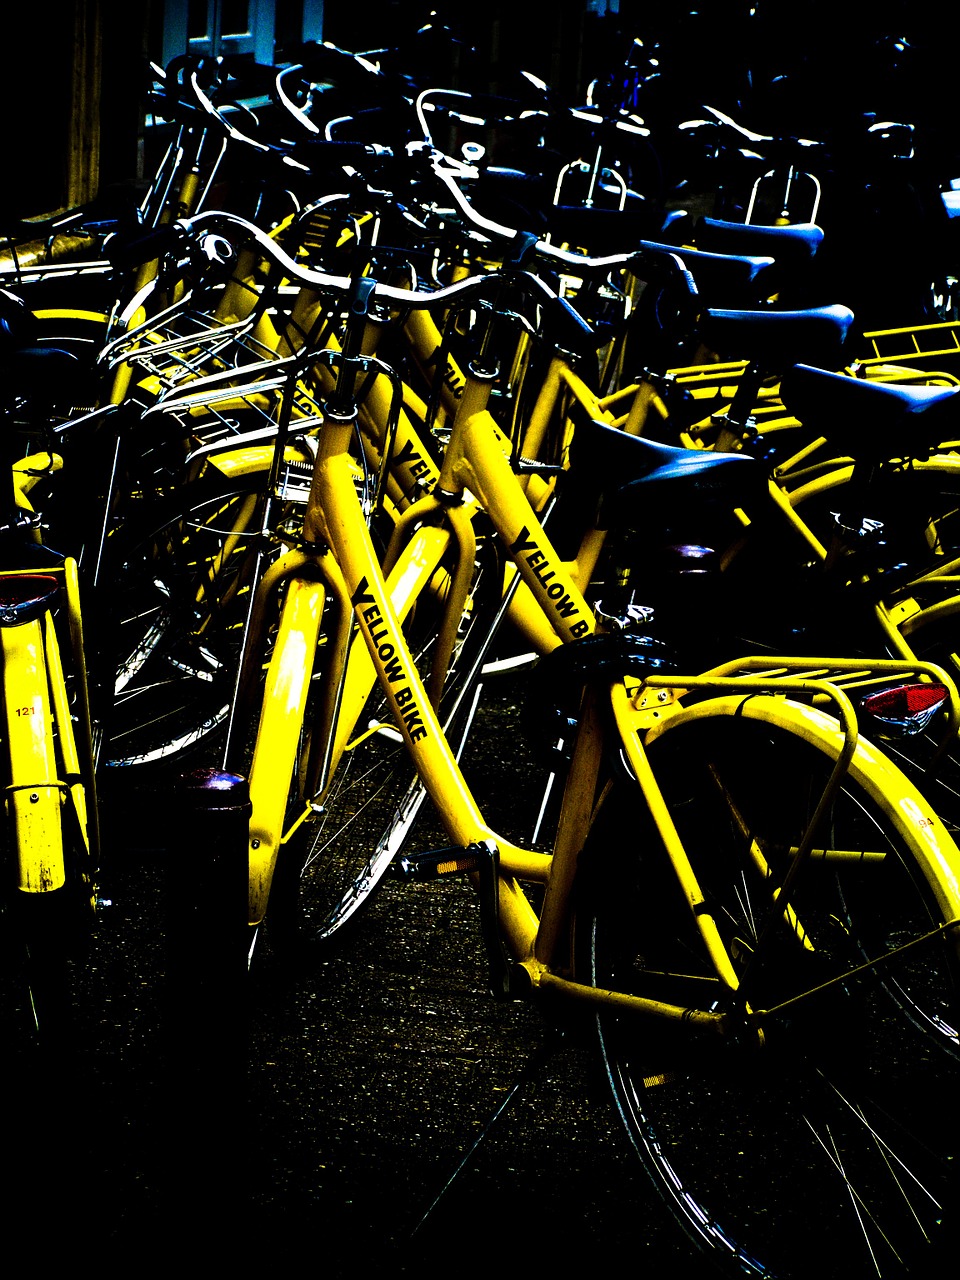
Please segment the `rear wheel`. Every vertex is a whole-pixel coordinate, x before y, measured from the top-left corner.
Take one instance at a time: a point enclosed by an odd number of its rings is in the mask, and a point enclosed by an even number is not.
[[[584,855],[587,913],[585,952],[592,983],[688,1007],[727,1009],[728,1033],[696,1032],[690,1022],[600,1014],[598,1025],[608,1080],[631,1143],[689,1236],[729,1273],[819,1279],[934,1275],[952,1246],[960,1133],[955,1103],[960,1067],[956,929],[940,928],[956,915],[957,849],[940,831],[923,798],[889,768],[874,770],[863,746],[818,830],[814,846],[835,855],[811,860],[788,893],[793,915],[772,908],[772,892],[794,857],[833,760],[828,740],[819,729],[808,740],[763,718],[729,715],[679,721],[651,745],[650,757],[672,815],[752,1009],[759,1010],[760,1037],[736,1000],[716,985],[697,929],[641,801],[628,791],[609,803]],[[901,805],[885,802],[877,787],[895,787]]]

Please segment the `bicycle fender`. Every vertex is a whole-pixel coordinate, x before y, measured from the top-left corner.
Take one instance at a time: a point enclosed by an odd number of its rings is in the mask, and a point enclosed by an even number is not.
[[[9,760],[8,811],[11,816],[18,868],[18,888],[27,893],[48,893],[63,886],[66,878],[61,823],[62,785],[57,776],[57,763],[52,731],[52,713],[44,652],[42,619],[35,619],[21,625],[0,628],[4,678],[4,717]]]

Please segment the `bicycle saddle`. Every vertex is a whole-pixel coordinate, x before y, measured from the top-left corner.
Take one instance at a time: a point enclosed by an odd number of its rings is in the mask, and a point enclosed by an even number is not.
[[[817,282],[821,273],[819,262],[825,232],[813,222],[773,226],[732,222],[701,216],[696,222],[692,239],[698,249],[710,252],[731,254],[770,255],[776,262],[767,277],[776,284],[776,292],[795,299],[794,305],[818,304],[831,294],[822,292],[816,298],[809,293],[812,283]]]
[[[894,457],[923,458],[945,441],[960,439],[960,386],[927,386],[873,382],[801,364],[796,365],[781,379],[780,394],[789,412],[857,458],[878,460]]]
[[[749,307],[756,305],[775,292],[770,280],[770,271],[776,263],[772,256],[729,252],[716,253],[644,240],[639,247],[646,253],[672,253],[679,257],[694,279],[698,294],[703,304],[722,303],[726,305]]]
[[[778,226],[730,222],[703,216],[696,223],[696,247],[710,252],[761,255],[770,255],[787,267],[794,268],[806,263],[816,254],[824,238],[824,231],[814,223],[801,223]]]
[[[773,311],[737,310],[708,308],[701,317],[699,331],[701,340],[723,359],[745,359],[772,372],[797,363],[837,368],[842,362],[842,350],[854,320],[853,311],[837,304],[798,310]]]
[[[766,487],[764,471],[754,459],[742,454],[690,450],[637,437],[584,416],[577,422],[570,448],[570,476],[576,486],[578,498],[593,501],[600,528],[629,529],[654,522],[658,524],[673,514],[699,523],[702,516],[718,506],[730,509],[744,504]]]
[[[71,380],[76,378],[80,363],[78,357],[70,351],[51,345],[41,345],[39,329],[36,318],[20,298],[0,288],[0,373],[9,383],[9,393],[28,396],[41,403],[50,403],[65,394],[70,388]]]

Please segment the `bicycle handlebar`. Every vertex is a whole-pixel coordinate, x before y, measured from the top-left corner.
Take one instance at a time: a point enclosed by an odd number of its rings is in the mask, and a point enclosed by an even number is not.
[[[237,227],[267,256],[271,258],[295,281],[318,290],[347,294],[354,286],[353,277],[336,275],[305,266],[290,256],[278,242],[254,224],[238,215],[223,211],[205,211],[190,219],[184,219],[172,225],[181,229],[181,233],[190,237],[208,225],[225,223]],[[372,291],[376,300],[409,308],[425,308],[448,305],[478,295],[498,279],[494,273],[473,276],[430,293],[420,292],[376,282]],[[531,291],[539,294],[545,303],[558,297],[547,283],[533,273],[521,271],[519,275],[529,280]]]
[[[667,268],[670,274],[685,281],[691,298],[697,294],[696,286],[692,276],[683,263],[681,252],[674,247],[650,241],[641,241],[637,250],[625,253],[595,257],[570,252],[538,238],[532,247],[538,256],[553,264],[573,268],[579,273],[588,274],[613,271],[643,264],[651,266],[651,255],[656,259],[672,260],[673,266]],[[451,197],[459,213],[475,228],[490,238],[516,244],[527,234],[494,221],[477,212],[457,185],[452,171],[443,168],[435,152],[431,156],[431,169]]]
[[[523,294],[540,309],[538,326],[550,329],[553,344],[576,355],[596,350],[597,340],[592,326],[541,277],[518,266],[467,278],[429,293],[371,280],[364,315],[377,304],[396,307],[405,311],[484,304],[496,306],[496,299],[490,296],[506,283]],[[356,288],[356,277],[330,274],[304,265],[290,256],[277,241],[245,218],[225,211],[205,211],[189,219],[183,219],[141,237],[142,252],[156,255],[160,245],[187,245],[192,240],[212,262],[227,262],[227,251],[234,253],[233,244],[227,237],[232,227],[277,265],[291,282],[349,300]],[[136,340],[141,330],[155,322],[155,318],[128,330],[100,353],[100,360],[124,359],[123,351]],[[119,319],[122,326],[129,322],[157,282],[153,279],[132,299]],[[625,255],[619,262],[629,266],[630,258]]]
[[[305,266],[294,259],[271,237],[254,224],[236,214],[220,211],[208,211],[176,223],[185,235],[192,235],[209,225],[224,223],[237,227],[296,282],[323,291],[346,293],[354,286],[352,277],[334,275]],[[561,260],[582,271],[605,270],[648,271],[652,264],[673,283],[679,283],[686,299],[692,301],[698,297],[695,282],[679,255],[660,245],[650,245],[651,252],[640,251],[598,258],[580,257],[544,245],[545,249],[561,256]],[[442,307],[480,297],[503,281],[502,273],[487,273],[471,277],[431,292],[418,292],[377,282],[373,291],[373,300],[414,309]],[[558,316],[576,317],[574,324],[581,337],[591,329],[571,305],[559,296],[547,282],[520,263],[509,268],[511,282],[522,285],[528,293]],[[542,242],[537,241],[536,248],[539,253]],[[508,235],[518,235],[504,228]]]
[[[307,266],[290,255],[274,238],[244,217],[227,211],[209,210],[150,231],[123,245],[118,238],[110,259],[133,266],[137,259],[147,262],[180,248],[187,251],[191,241],[214,264],[227,264],[235,248],[229,236],[232,228],[283,271],[289,281],[319,291],[347,296],[356,284],[354,278],[330,273]],[[476,301],[490,302],[489,295],[506,281],[542,308],[541,321],[551,325],[555,344],[578,354],[596,345],[594,330],[572,305],[564,299],[539,275],[525,268],[522,252],[515,263],[506,262],[500,271],[477,275],[428,293],[375,281],[369,301],[406,310],[467,306]],[[679,287],[679,307],[699,305],[695,280],[679,256],[668,246],[651,244],[635,252],[592,258],[567,253],[536,240],[533,247],[548,261],[565,263],[580,273],[625,271]],[[514,243],[532,239],[493,224],[488,224]],[[128,322],[142,301],[141,292],[126,308],[121,320]],[[134,328],[117,341],[124,347],[139,330]]]

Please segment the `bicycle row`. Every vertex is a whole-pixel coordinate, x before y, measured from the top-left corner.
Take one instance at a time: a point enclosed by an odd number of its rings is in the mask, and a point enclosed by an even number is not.
[[[842,304],[791,312],[769,306],[763,281],[790,229],[747,258],[644,239],[630,251],[592,258],[474,211],[468,172],[425,140],[406,158],[407,187],[394,148],[351,150],[344,182],[278,222],[205,208],[109,246],[133,283],[109,318],[75,315],[73,334],[95,335],[102,403],[51,428],[87,482],[49,520],[78,550],[94,642],[90,756],[104,773],[173,773],[198,761],[248,785],[250,964],[265,942],[307,966],[316,945],[341,936],[390,868],[412,881],[467,874],[476,886],[494,993],[535,1002],[550,1020],[594,1023],[617,1107],[641,1156],[691,1237],[734,1274],[921,1274],[948,1231],[957,1040],[955,977],[959,855],[950,796],[960,705],[951,675],[927,655],[953,655],[954,382],[944,373],[879,363],[867,379],[840,372],[854,317]],[[470,772],[470,725],[484,681],[528,665],[527,726],[548,776],[527,831],[498,832],[486,820],[482,778]],[[29,779],[12,783],[25,855],[48,842],[30,825],[39,803],[82,794],[92,815],[95,780],[70,758],[39,775],[31,746]],[[53,566],[44,548],[3,633],[23,639],[28,614],[53,634]],[[54,639],[27,675],[5,664],[6,700],[16,714],[33,680],[60,688]],[[447,847],[419,851],[407,840],[425,797],[447,831]],[[192,69],[185,76],[203,109],[203,147],[211,119],[242,149]],[[75,688],[64,683],[58,716],[30,712],[61,745]],[[381,839],[353,844],[348,819],[375,812]],[[49,433],[26,470],[44,480],[56,466]],[[706,1125],[728,1156],[712,1169],[699,1157]],[[9,532],[36,545],[22,493]],[[36,307],[36,318],[70,333],[60,308]],[[271,166],[292,157],[272,143]]]

